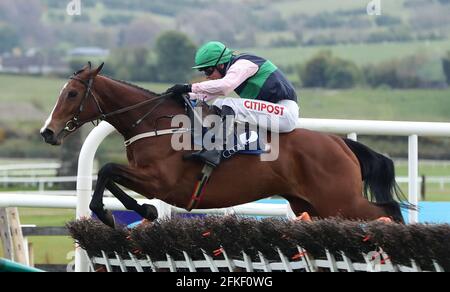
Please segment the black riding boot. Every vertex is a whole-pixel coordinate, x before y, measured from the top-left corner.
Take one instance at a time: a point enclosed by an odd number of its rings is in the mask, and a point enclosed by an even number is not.
[[[199,160],[215,168],[219,165],[223,157],[223,153],[225,150],[225,146],[227,143],[228,139],[234,139],[234,124],[235,112],[231,107],[227,106],[223,106],[220,114],[222,119],[223,135],[223,139],[222,143],[224,146],[222,150],[217,150],[215,149],[211,150],[207,150],[203,149],[200,151],[189,154],[184,157],[186,159],[194,159]],[[227,128],[226,118],[233,118],[232,123],[228,123],[229,127]],[[218,137],[219,139],[222,137]]]

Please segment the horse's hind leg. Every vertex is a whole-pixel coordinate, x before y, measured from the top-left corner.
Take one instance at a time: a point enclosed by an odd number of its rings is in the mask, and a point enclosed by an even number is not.
[[[318,203],[315,206],[322,217],[341,217],[347,219],[375,220],[381,217],[388,216],[384,209],[370,202],[355,190],[355,191],[348,190],[346,193],[335,193],[335,197],[339,199],[331,204],[332,197],[326,196],[320,196],[321,199],[317,200]],[[328,193],[332,193],[331,189]]]
[[[286,197],[289,203],[292,210],[296,216],[299,216],[301,213],[306,212],[311,216],[315,217],[319,216],[318,212],[315,209],[310,203],[303,199],[298,197]]]
[[[124,167],[119,165],[110,163],[104,166],[100,171],[98,175],[97,185],[90,204],[90,208],[104,224],[114,228],[115,224],[114,219],[110,211],[104,209],[103,196],[105,188],[111,191],[114,196],[129,210],[132,210],[136,212],[141,216],[149,220],[155,220],[157,217],[157,209],[153,206],[147,204],[139,205],[136,200],[127,195],[124,191],[117,186],[115,182],[127,181],[125,175],[124,177],[122,171]]]

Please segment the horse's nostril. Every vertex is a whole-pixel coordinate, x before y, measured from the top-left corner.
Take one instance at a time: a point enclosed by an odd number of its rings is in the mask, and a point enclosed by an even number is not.
[[[44,137],[51,136],[53,135],[53,131],[51,131],[51,130],[47,128],[41,132],[41,135]]]
[[[54,136],[54,132],[51,130],[47,128],[48,129],[46,129],[41,132],[41,136],[44,138],[45,142],[48,142],[52,140]]]

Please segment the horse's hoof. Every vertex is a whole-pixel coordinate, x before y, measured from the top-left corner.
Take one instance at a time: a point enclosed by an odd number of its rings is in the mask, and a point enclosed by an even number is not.
[[[99,220],[105,224],[106,225],[114,229],[115,229],[115,219],[111,211],[109,210],[105,210],[100,214],[96,214]]]
[[[148,204],[144,204],[142,205],[144,212],[142,215],[142,217],[150,221],[153,221],[157,219],[158,217],[158,211],[156,207],[152,205]]]
[[[387,217],[380,217],[375,221],[386,223],[392,223],[393,221],[391,218]]]
[[[309,214],[310,213],[305,212],[304,211],[301,215],[296,218],[295,217],[295,221],[301,221],[308,222],[312,222],[312,220]]]

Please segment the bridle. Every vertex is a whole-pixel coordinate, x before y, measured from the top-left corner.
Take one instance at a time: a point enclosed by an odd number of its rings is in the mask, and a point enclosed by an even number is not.
[[[92,88],[94,80],[94,77],[91,76],[88,81],[82,80],[75,75],[69,78],[79,82],[85,86],[86,90],[77,112],[72,119],[67,122],[65,129],[68,132],[73,132],[86,122],[92,122],[96,120],[105,120],[105,115],[96,97],[92,92]],[[92,95],[98,110],[100,114],[99,116],[91,120],[83,121],[85,122],[80,122],[80,116],[84,109],[85,103],[91,94]]]
[[[131,126],[134,128],[138,125],[155,110],[162,104],[165,98],[171,96],[173,93],[167,93],[163,94],[151,99],[144,101],[134,105],[130,106],[114,111],[110,113],[105,113],[102,109],[99,102],[98,98],[95,94],[92,87],[96,76],[90,76],[88,81],[78,78],[75,73],[70,79],[74,80],[79,82],[85,86],[86,90],[77,112],[72,119],[67,122],[64,130],[71,133],[75,131],[79,128],[85,123],[92,122],[96,126],[95,121],[97,121],[97,126],[100,120],[101,121],[113,116],[124,113],[154,102],[159,101],[153,108]],[[86,102],[91,95],[98,109],[99,115],[91,119],[83,121],[80,120],[80,117],[85,107]]]

